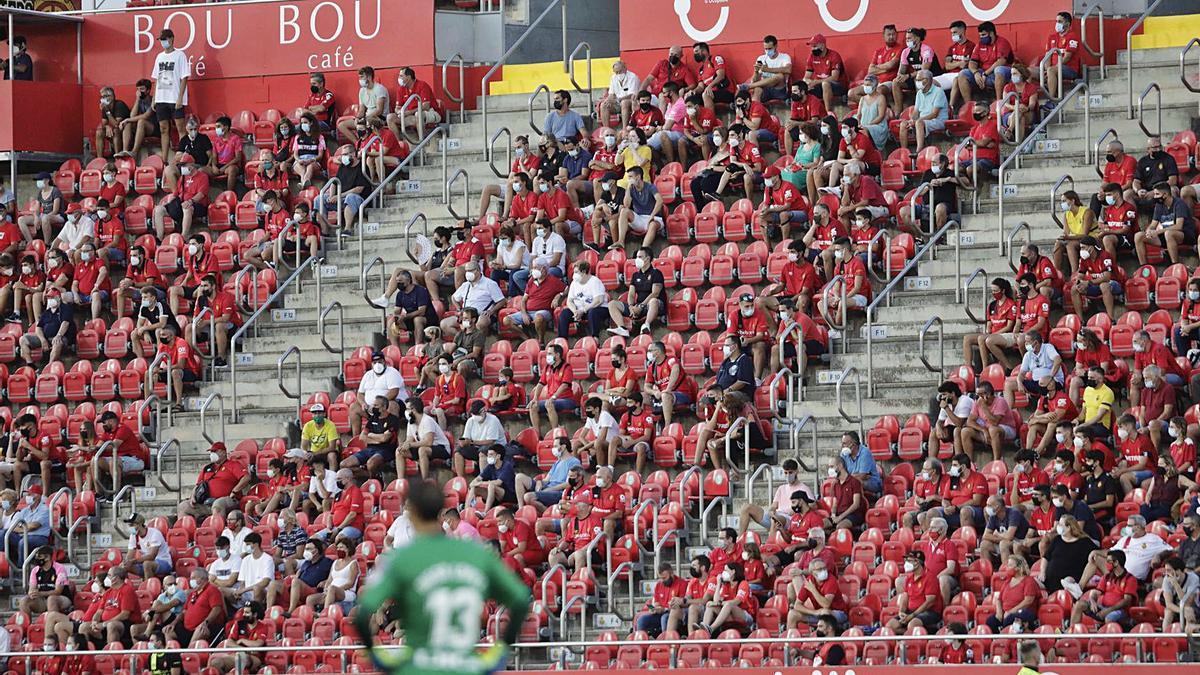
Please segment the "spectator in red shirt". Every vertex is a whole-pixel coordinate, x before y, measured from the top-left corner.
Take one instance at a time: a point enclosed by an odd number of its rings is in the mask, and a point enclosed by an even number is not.
[[[800,623],[816,624],[820,617],[828,614],[833,616],[839,624],[845,623],[847,619],[847,602],[839,587],[837,574],[832,574],[823,560],[818,559],[812,561],[807,569],[796,568],[800,575],[793,578],[789,587],[789,596],[795,596],[786,618],[787,630],[795,629]]]
[[[80,259],[76,266],[71,292],[63,295],[63,302],[81,307],[90,306],[92,320],[99,318],[102,312],[107,306],[111,290],[111,283],[107,266],[97,254],[95,244],[88,242],[83,245],[80,252]]]
[[[1084,300],[1085,295],[1089,302],[1097,297],[1102,299],[1107,314],[1111,317],[1116,317],[1115,309],[1116,299],[1124,296],[1123,284],[1124,273],[1113,254],[1101,247],[1101,243],[1091,236],[1086,236],[1080,242],[1079,254],[1080,258],[1076,273],[1072,280],[1071,295],[1074,306],[1082,311],[1090,303]]]
[[[1072,608],[1071,619],[1072,624],[1079,623],[1085,615],[1101,623],[1124,623],[1129,616],[1128,609],[1134,605],[1139,597],[1138,580],[1125,569],[1126,554],[1123,550],[1110,549],[1105,553],[1108,570],[1094,590],[1089,592],[1077,601]]]
[[[305,112],[312,114],[319,123],[322,131],[328,132],[331,128],[331,124],[335,110],[334,93],[326,88],[326,80],[323,73],[315,72],[310,74],[310,94],[304,106]]]
[[[642,89],[647,91],[656,96],[660,93],[667,82],[674,82],[681,91],[693,89],[697,84],[696,74],[682,62],[682,47],[673,44],[669,49],[667,58],[658,61],[647,76],[642,82]]]
[[[803,80],[814,95],[819,88],[826,110],[834,110],[834,97],[841,97],[847,93],[845,68],[841,55],[837,52],[828,48],[825,36],[818,33],[810,38],[808,44],[811,48],[811,56],[808,58]]]
[[[964,452],[953,457],[948,473],[948,479],[941,487],[942,506],[939,513],[947,522],[949,529],[956,530],[960,526],[972,526],[976,523],[984,524],[986,515],[984,508],[986,500],[990,492],[989,484],[983,474],[972,469],[970,456]],[[991,386],[984,381],[977,384],[977,396],[984,385]],[[989,396],[997,401],[1003,401],[1001,397]]]
[[[122,476],[141,471],[148,465],[149,457],[148,449],[135,432],[125,425],[120,423],[119,416],[109,409],[100,415],[96,441],[99,445],[111,441],[116,447],[117,460],[120,464],[120,469]],[[113,475],[116,471],[111,454],[106,453],[98,464],[101,474]]]
[[[651,596],[647,601],[642,613],[636,618],[636,630],[646,631],[651,638],[656,638],[667,629],[671,610],[681,606],[687,590],[687,584],[683,579],[674,574],[673,566],[667,561],[658,566],[658,580],[655,585]]]
[[[185,601],[182,618],[170,628],[175,639],[183,645],[192,645],[193,641],[203,641],[207,644],[212,638],[218,634],[224,624],[226,616],[225,600],[218,586],[210,582],[208,573],[202,566],[192,570],[190,583],[191,589]]]
[[[225,115],[216,120],[214,128],[213,151],[210,155],[210,164],[200,169],[225,189],[230,190],[234,189],[244,161],[243,142],[240,133],[233,129],[231,119]]]
[[[602,519],[593,511],[592,503],[588,498],[577,502],[574,506],[574,517],[562,521],[562,536],[558,543],[549,553],[548,561],[550,565],[563,564],[577,571],[590,567],[593,561],[587,559],[585,554],[592,541],[602,534],[604,529]],[[598,558],[596,554],[604,551],[604,542],[603,537],[593,550],[593,559]]]
[[[720,575],[717,590],[713,599],[707,604],[703,621],[698,625],[710,635],[715,636],[727,623],[745,627],[753,626],[757,602],[746,579],[743,565],[739,562],[727,562]]]
[[[980,182],[979,174],[986,176],[1000,165],[1000,151],[1001,139],[997,119],[992,115],[990,106],[976,105],[972,114],[975,121],[968,135],[975,141],[976,145],[974,154],[969,148],[964,147],[957,158],[960,167],[970,174],[972,183],[976,185]]]
[[[507,328],[519,330],[527,337],[537,337],[540,344],[545,344],[547,332],[553,328],[553,316],[554,300],[566,290],[562,278],[547,273],[547,267],[544,261],[535,261],[532,266],[529,280],[526,285],[524,308],[504,317],[503,322]]]
[[[101,244],[97,253],[100,259],[110,266],[122,267],[126,265],[128,245],[124,223],[118,216],[117,209],[111,208],[107,199],[101,198],[97,200],[95,213],[97,238]]]
[[[610,541],[623,530],[624,519],[629,508],[629,496],[625,487],[614,482],[612,467],[603,466],[597,469],[595,477],[595,486],[592,491],[592,503],[594,512],[603,520],[603,528]]]
[[[882,31],[884,45],[876,49],[866,72],[867,76],[874,75],[880,85],[886,85],[892,82],[896,77],[900,63],[900,57],[904,45],[897,45],[898,32],[895,24],[885,24]],[[865,93],[861,83],[849,90],[847,97],[850,105],[855,106]],[[891,92],[891,86],[882,86],[881,91],[887,93]]]
[[[871,302],[872,290],[863,258],[854,254],[851,240],[845,236],[835,241],[832,249],[835,262],[831,279],[820,292],[818,307],[823,316],[836,316],[840,324],[844,326],[847,310],[864,310]],[[841,297],[845,295],[847,307],[841,307]],[[834,281],[838,276],[843,278],[839,281]]]
[[[998,36],[995,25],[990,21],[985,21],[978,26],[979,41],[971,55],[967,68],[961,72],[957,81],[958,93],[963,101],[971,100],[974,92],[985,92],[991,90],[994,94],[994,100],[1000,100],[1003,89],[1010,77],[1014,56],[1011,44],[1006,38]]]
[[[184,330],[186,340],[197,354],[201,353],[197,344],[203,341],[210,341],[210,355],[215,355],[213,366],[217,368],[227,367],[227,358],[231,335],[241,326],[243,320],[241,312],[232,293],[220,287],[214,275],[204,275],[194,297],[193,315],[197,317],[203,316],[195,327],[195,333],[192,332],[193,324],[188,324]]]
[[[546,414],[551,427],[558,427],[558,414],[578,408],[579,404],[572,392],[573,371],[565,360],[565,353],[561,344],[553,343],[547,349],[545,367],[541,369],[539,382],[530,393],[528,410],[530,417],[530,426],[540,434],[540,413]]]
[[[1009,556],[1005,563],[1008,573],[1008,578],[992,591],[993,615],[987,618],[987,623],[995,634],[1012,625],[1015,633],[1031,632],[1037,621],[1037,610],[1042,591],[1036,580],[1031,576],[1028,562],[1022,556]]]
[[[114,642],[128,643],[130,627],[139,613],[139,603],[134,587],[126,581],[127,572],[120,567],[113,567],[103,578],[103,591],[96,596],[91,606],[84,612],[83,619],[79,626],[79,632],[90,641],[95,650]]]
[[[973,364],[977,353],[981,369],[988,366],[990,352],[986,344],[987,338],[992,335],[1011,334],[1018,330],[1018,321],[1019,307],[1013,296],[1013,289],[1008,279],[998,277],[992,280],[990,287],[990,299],[987,305],[984,332],[977,334],[967,334],[963,340],[963,362]]]
[[[799,240],[793,240],[788,245],[787,254],[788,260],[780,272],[780,280],[766,287],[758,301],[768,315],[775,315],[785,311],[790,321],[792,311],[798,311],[808,315],[811,311],[811,299],[820,284],[817,270],[806,257],[804,243]]]
[[[803,227],[807,224],[809,205],[802,190],[790,182],[783,180],[780,169],[776,166],[772,165],[763,172],[764,192],[763,200],[754,217],[767,234],[768,240],[777,238],[790,239],[793,225]]]
[[[1047,71],[1046,87],[1051,99],[1056,100],[1060,97],[1060,88],[1068,82],[1076,80],[1081,76],[1082,71],[1080,53],[1081,37],[1079,31],[1072,27],[1072,13],[1064,10],[1056,15],[1055,29],[1047,38],[1046,53],[1053,49],[1059,49],[1062,53],[1051,56]],[[1059,80],[1059,66],[1061,62],[1061,83]]]
[[[856,528],[862,525],[867,508],[866,498],[860,481],[848,472],[844,463],[840,458],[834,458],[827,461],[827,477],[832,480],[832,492],[826,502],[830,515],[831,524],[837,528]]]
[[[363,144],[367,159],[363,165],[367,177],[374,182],[379,183],[394,170],[408,155],[410,151],[409,144],[397,137],[382,119],[376,117],[367,121],[368,135]],[[408,175],[402,171],[401,177]]]
[[[673,604],[668,616],[667,631],[675,631],[681,627],[687,628],[699,622],[707,602],[714,597],[717,585],[716,580],[717,575],[712,574],[712,566],[709,556],[701,554],[692,559],[689,570],[690,578],[682,601]]]
[[[1036,410],[1027,420],[1028,428],[1024,447],[1034,449],[1043,456],[1054,440],[1054,435],[1048,432],[1056,428],[1060,422],[1069,422],[1075,420],[1079,414],[1078,408],[1059,384],[1056,378],[1050,375],[1045,375],[1038,379],[1038,385],[1044,389],[1045,395],[1038,398]]]
[[[793,156],[794,144],[800,140],[800,133],[804,124],[811,123],[819,125],[821,120],[828,114],[822,100],[815,95],[809,93],[809,89],[804,80],[796,80],[791,83],[789,118],[783,123],[784,135],[784,155]],[[805,133],[808,138],[819,141],[819,135],[815,133]],[[815,126],[810,132],[819,129]]]
[[[102,180],[98,202],[103,199],[115,214],[124,214],[126,203],[127,185],[117,179],[117,170],[114,164],[110,162],[102,169]]]
[[[900,613],[887,624],[892,631],[903,632],[910,628],[936,627],[942,622],[943,604],[937,577],[925,568],[925,554],[918,550],[910,550],[904,557],[904,571],[906,575],[904,582],[904,591],[897,596],[897,603]]]
[[[776,145],[783,134],[781,125],[778,120],[767,108],[765,104],[752,100],[749,92],[739,90],[734,102],[735,124],[744,124],[749,131],[745,136],[746,141],[756,145],[761,143]]]
[[[243,463],[230,459],[225,444],[219,441],[210,447],[208,455],[209,462],[200,472],[197,479],[197,488],[193,493],[192,497],[181,501],[178,507],[178,515],[182,516],[205,517],[212,512],[224,518],[228,512],[237,508],[239,500],[250,481],[248,470]]]
[[[172,193],[154,209],[153,218],[156,235],[160,241],[166,236],[165,221],[167,215],[171,217],[184,238],[188,237],[194,221],[206,219],[209,200],[209,175],[197,168],[195,160],[190,154],[185,153],[177,157],[177,162],[181,176]]]
[[[426,82],[419,80],[411,67],[403,67],[398,75],[398,89],[393,113],[387,116],[387,125],[396,138],[402,137],[410,129],[416,130],[417,138],[424,137],[423,129],[441,123],[444,114],[441,102],[435,97],[431,86]],[[414,96],[420,100],[420,106],[414,101],[410,103],[409,99]],[[401,112],[404,113],[403,125],[401,125]],[[419,117],[417,110],[421,111]]]
[[[262,647],[275,638],[273,626],[268,626],[264,621],[264,605],[258,601],[251,601],[229,621],[225,628],[225,640],[221,643],[221,647],[250,648]],[[262,666],[263,653],[240,651],[235,653],[214,654],[210,662],[211,666],[222,672],[228,672],[232,670],[255,672]]]
[[[709,44],[705,42],[695,42],[693,46],[693,58],[697,65],[697,85],[691,92],[700,98],[700,105],[709,110],[713,110],[717,104],[727,105],[732,102],[734,94],[731,80],[725,58],[720,55],[712,54]]]

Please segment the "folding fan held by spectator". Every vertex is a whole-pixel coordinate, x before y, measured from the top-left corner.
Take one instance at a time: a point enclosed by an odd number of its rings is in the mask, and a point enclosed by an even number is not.
[[[416,258],[418,264],[423,265],[427,263],[432,258],[434,251],[434,247],[428,236],[421,234],[416,234],[413,238],[411,246],[411,255]]]

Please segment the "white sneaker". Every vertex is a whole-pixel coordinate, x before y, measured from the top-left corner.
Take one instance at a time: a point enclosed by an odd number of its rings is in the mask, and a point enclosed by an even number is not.
[[[1066,590],[1077,600],[1083,595],[1083,590],[1079,584],[1072,578],[1068,577],[1061,580],[1061,586]]]
[[[630,334],[629,330],[623,327],[612,327],[607,329],[607,331],[615,335],[628,338]]]
[[[372,301],[377,305],[384,306],[386,307],[390,302],[390,296],[386,295],[382,295]]]

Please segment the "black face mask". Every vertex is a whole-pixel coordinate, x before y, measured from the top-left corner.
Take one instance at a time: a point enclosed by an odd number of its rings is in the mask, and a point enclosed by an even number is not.
[[[790,96],[791,101],[796,102],[801,102],[803,99],[803,95],[798,93],[792,93]]]
[[[553,102],[553,106],[555,110],[561,110],[564,106],[564,102],[560,100],[557,100]]]
[[[317,85],[313,85],[311,86],[310,87],[310,91],[314,94],[315,94],[319,93],[320,89]]]
[[[704,62],[705,58],[703,55],[699,54],[693,54],[694,61],[698,63],[700,63]]]
[[[406,417],[409,423],[411,423],[415,424],[417,420],[416,419],[416,414],[411,412],[407,413]]]
[[[699,569],[692,567],[694,568],[690,568],[689,572],[692,578],[702,578],[702,573]]]
[[[1113,153],[1108,153],[1105,157],[1106,161],[1110,163],[1115,162],[1117,158],[1115,154]]]
[[[614,359],[610,362],[613,368],[617,368],[621,367],[622,363],[619,359]]]
[[[456,236],[458,241],[462,242],[466,240],[467,234],[466,229],[460,229],[456,231]]]
[[[1024,287],[1019,287],[1019,294],[1022,296],[1028,296],[1031,291],[1030,287],[1026,287],[1022,286]]]
[[[681,61],[681,57],[678,55],[670,55],[669,60],[670,64],[674,66],[678,65]]]
[[[823,48],[821,47],[813,47],[811,51],[813,55],[818,55],[818,56],[823,53]]]
[[[163,335],[165,336],[160,336],[159,339],[160,343],[165,344],[169,343],[170,342],[170,338],[171,337]]]
[[[651,103],[647,102],[640,102],[639,104],[639,108],[643,111],[648,111],[652,108]]]

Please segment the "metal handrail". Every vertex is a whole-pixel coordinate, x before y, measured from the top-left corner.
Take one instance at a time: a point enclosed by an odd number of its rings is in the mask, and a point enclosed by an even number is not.
[[[1073,177],[1069,174],[1064,174],[1055,184],[1050,191],[1050,204],[1051,216],[1054,221],[1061,229],[1065,225],[1060,218],[1059,214],[1061,210],[1059,207],[1058,198],[1059,189],[1068,181],[1071,185],[1071,189],[1074,190],[1075,184]]]
[[[100,480],[99,463],[105,452],[111,449],[112,466],[113,470],[111,473],[112,485],[112,493],[118,493],[121,489],[121,481],[122,475],[121,466],[118,457],[119,447],[111,440],[103,443],[98,447],[91,459],[91,470],[98,490],[104,487]]]
[[[741,428],[743,439],[744,463],[743,468],[739,471],[744,475],[748,475],[750,471],[750,421],[744,417],[737,417],[727,430],[724,436],[725,457],[728,467],[737,467],[731,455],[732,441],[736,432]],[[703,486],[703,476],[700,481]]]
[[[244,308],[252,306],[250,303],[251,291],[254,291],[254,300],[257,301],[257,283],[258,269],[252,265],[247,264],[238,271],[233,280],[235,300]],[[249,276],[250,282],[247,284],[243,284],[243,280]],[[243,296],[242,289],[243,285],[248,288]]]
[[[1133,70],[1132,65],[1133,59],[1132,40],[1134,33],[1157,8],[1163,0],[1154,0],[1130,27],[1126,34],[1126,59],[1127,63],[1126,74],[1128,91],[1127,112],[1127,116],[1130,120],[1134,118],[1133,109],[1134,102],[1133,87]]]
[[[298,347],[293,345],[283,352],[277,361],[277,385],[280,391],[287,399],[296,399],[296,418],[300,420],[302,409],[302,353]],[[284,365],[287,360],[294,353],[296,356],[296,386],[297,388],[295,392],[289,392],[284,383]]]
[[[446,199],[446,207],[449,214],[456,220],[468,220],[470,211],[470,181],[469,174],[465,168],[459,168],[450,178],[446,186],[446,191],[448,194],[453,192],[452,188],[453,184],[457,182],[460,177],[464,179],[463,189],[462,193],[463,199],[464,214],[460,214],[454,210],[452,199]]]
[[[589,115],[594,114],[595,108],[593,96],[592,52],[590,44],[585,41],[580,41],[567,58],[566,64],[568,69],[568,74],[570,82],[578,93],[586,93],[588,98],[588,107]],[[587,85],[586,89],[582,88],[576,80],[575,73],[575,57],[581,49],[585,49],[585,55],[587,70]]]
[[[1200,44],[1200,38],[1192,38],[1185,47],[1182,48],[1179,56],[1180,74],[1180,79],[1185,88],[1189,91],[1195,93],[1200,93],[1200,85],[1194,85],[1188,80],[1186,70],[1186,55],[1193,47]]]
[[[3,539],[3,551],[6,560],[13,560],[13,553],[11,550],[12,536],[5,536]],[[29,551],[28,540],[28,531],[22,533],[21,542],[21,548],[26,551]],[[11,579],[16,567],[17,566],[9,564],[9,578]]]
[[[776,347],[780,364],[785,363],[785,345],[794,333],[797,345],[796,351],[797,367],[795,372],[785,366],[780,372],[786,372],[789,378],[787,395],[789,404],[803,399],[803,381],[806,374],[807,364],[807,356],[804,343],[804,332],[799,322],[790,321],[780,332],[776,339]],[[773,398],[772,402],[773,410],[778,401]],[[778,396],[772,388],[772,397]]]
[[[793,388],[794,374],[789,367],[781,365],[780,369],[775,373],[775,377],[768,382],[764,381],[763,386],[769,385],[769,401],[772,412],[786,418],[786,415],[780,415],[779,406],[778,382],[783,378],[787,378],[785,381],[786,385],[785,390],[787,397],[789,413],[794,400],[793,397]],[[797,350],[798,358],[804,358],[801,353],[803,349],[803,341],[801,338],[799,350]]]
[[[67,530],[66,537],[67,555],[69,559],[73,560],[77,559],[74,554],[74,540],[76,532],[81,526],[85,529],[86,541],[90,544],[84,547],[87,559],[87,567],[89,570],[93,562],[93,558],[92,547],[90,546],[91,526],[91,518],[86,515],[81,515],[73,521]]]
[[[1106,155],[1100,150],[1110,135],[1113,141],[1120,141],[1119,136],[1116,130],[1110,127],[1103,132],[1098,138],[1094,145],[1095,157],[1095,161],[1093,167],[1099,177],[1104,178],[1104,172],[1100,162]]]
[[[842,354],[846,353],[849,340],[848,323],[848,313],[845,307],[846,299],[845,276],[839,274],[829,281],[821,291],[822,298],[825,302],[818,303],[818,310],[821,314],[828,327],[841,332]],[[841,289],[841,302],[839,306],[842,316],[842,323],[838,323],[832,319],[827,309],[828,305],[829,292],[836,282]]]
[[[868,244],[867,253],[867,268],[869,274],[881,283],[887,283],[891,276],[891,257],[890,253],[892,238],[888,229],[884,228],[878,231],[871,239]],[[877,242],[882,238],[887,242],[883,252],[885,271],[885,276],[881,277],[875,270],[874,252]]]
[[[1157,82],[1151,82],[1144,89],[1139,96],[1137,103],[1137,119],[1139,127],[1147,137],[1158,135],[1162,133],[1162,94],[1161,89]],[[1157,120],[1156,132],[1152,132],[1144,125],[1144,102],[1146,98],[1152,90],[1156,93],[1155,107]]]
[[[48,508],[52,513],[55,505],[59,502],[62,495],[66,495],[66,513],[67,522],[74,522],[74,509],[73,492],[70,487],[64,486],[55,492],[46,502]],[[51,530],[57,532],[57,523],[51,523]]]
[[[805,471],[815,472],[819,466],[819,453],[817,427],[817,419],[809,413],[789,428],[789,437],[791,445],[796,448],[795,459]],[[798,449],[800,432],[807,427],[810,429],[813,451],[814,464],[811,468],[804,462]],[[819,480],[814,476],[814,494],[819,494]]]
[[[512,133],[508,126],[502,126],[487,140],[486,157],[489,167],[496,176],[500,178],[506,178],[508,174],[497,170],[494,163],[494,149],[495,141],[503,134],[507,136],[508,142],[506,145],[506,167],[512,167]]]
[[[365,167],[367,160],[367,153],[374,147],[378,147],[382,154],[383,143],[380,137],[377,135],[366,142],[358,151],[360,166]],[[280,234],[281,240],[286,233],[288,228],[286,228]],[[404,133],[402,112],[401,115],[401,125],[402,133]],[[409,96],[410,100],[416,96],[416,94]],[[406,135],[405,140],[409,141]]]
[[[560,610],[560,634],[565,638],[569,637],[566,631],[566,626],[567,618],[569,614],[568,610],[577,604],[580,605],[580,620],[581,638],[586,639],[586,623],[587,605],[590,597],[582,594],[570,597]]]
[[[405,236],[405,252],[407,256],[414,264],[419,266],[421,264],[412,253],[411,242],[411,229],[419,220],[423,225],[423,234],[428,239],[428,232],[429,228],[428,219],[423,212],[415,213],[405,227],[404,238]],[[365,289],[365,281],[363,286]]]
[[[844,369],[840,374],[835,384],[835,392],[838,411],[843,420],[849,423],[859,425],[859,438],[865,438],[864,422],[861,389],[861,377],[856,367],[851,366]],[[845,411],[842,394],[842,385],[852,373],[854,377],[855,394],[858,413],[857,419],[853,417]]]
[[[205,307],[194,316],[190,323],[193,346],[197,354],[205,361],[212,359],[216,353],[215,346],[216,339],[215,328],[215,314],[210,307]],[[197,327],[206,315],[209,317],[209,353],[205,353],[200,349],[197,337]]]
[[[962,189],[969,190],[972,194],[972,213],[977,214],[979,209],[978,205],[979,201],[979,195],[978,166],[977,162],[978,156],[978,142],[973,138],[968,136],[954,148],[954,175],[956,179],[960,177],[961,167],[961,163],[958,159],[964,149],[969,145],[971,148],[972,162],[971,171],[971,187]],[[932,233],[932,225],[930,230]]]
[[[1080,41],[1082,45],[1092,57],[1098,58],[1101,78],[1106,78],[1105,47],[1104,12],[1100,0],[1096,1],[1086,8],[1080,17]],[[1087,41],[1087,19],[1094,10],[1098,16],[1098,24],[1099,50],[1093,49]]]
[[[448,100],[454,103],[458,104],[460,115],[460,123],[465,124],[465,64],[461,53],[456,52],[443,62],[441,71],[442,75],[442,91]],[[454,61],[458,62],[459,83],[458,94],[456,95],[449,89],[448,82],[448,70]],[[449,119],[449,111],[447,111],[447,116]]]
[[[700,466],[692,466],[678,476],[676,480],[680,488],[678,495],[678,502],[681,508],[686,511],[688,495],[687,495],[684,487],[693,475],[700,475]]]
[[[376,257],[363,269],[360,281],[362,288],[362,296],[367,305],[371,308],[381,310],[381,330],[386,333],[387,311],[387,306],[376,305],[369,295],[366,281],[370,271],[378,265],[380,267],[379,276],[381,287],[381,293],[386,291],[386,270],[383,268],[384,262],[382,258]]]
[[[525,30],[508,48],[481,79],[480,88],[480,110],[482,114],[482,139],[489,139],[489,84],[492,78],[507,62],[510,57],[537,28],[558,5],[561,11],[562,53],[564,73],[568,71],[567,32],[567,0],[553,0],[538,16],[531,20]],[[488,157],[490,162],[491,154],[489,149]]]
[[[207,426],[207,413],[209,408],[215,400],[218,404],[218,419],[220,422],[220,442],[226,443],[225,407],[222,395],[218,392],[213,392],[203,400],[199,409],[201,432],[202,436],[210,445],[216,442],[214,438],[208,433]]]
[[[136,411],[139,427],[139,434],[143,440],[148,442],[153,441],[155,445],[160,444],[162,426],[159,422],[162,412],[163,399],[152,393],[151,396],[143,400],[139,403]],[[152,405],[154,406],[154,413],[150,418],[153,424],[154,436],[152,439],[147,435],[142,425],[142,420],[147,417],[148,408]]]
[[[654,547],[655,565],[656,571],[661,565],[661,561],[662,549],[670,539],[675,539],[675,569],[680,569],[682,543],[680,539],[681,530],[677,529],[668,530],[668,531],[656,539]]]
[[[340,301],[334,300],[325,307],[318,316],[318,331],[321,343],[329,353],[338,355],[339,362],[343,361],[345,350],[345,340],[344,309]],[[336,308],[338,313],[337,320],[339,339],[338,345],[336,348],[328,343],[326,335],[326,324],[328,315]]]
[[[342,186],[340,181],[335,175],[323,184],[318,195],[323,201],[331,187],[336,189],[333,203],[340,206],[332,211],[335,217],[334,220],[340,230],[341,222],[341,208],[340,208],[342,193]]]
[[[318,265],[321,258],[309,258],[288,277],[265,302],[243,324],[233,336],[231,340],[229,364],[230,370],[230,390],[232,405],[231,422],[237,424],[239,417],[240,405],[237,393],[237,361],[236,354],[240,338],[253,326],[257,329],[257,320],[279,299],[285,294],[293,282],[299,287],[298,279],[305,271]],[[316,306],[321,306],[322,300],[322,285],[321,274],[314,274],[316,281]]]
[[[982,296],[983,318],[977,316],[971,311],[969,300],[969,289],[975,280],[981,276],[987,282],[987,271],[983,268],[976,268],[962,285],[962,301],[964,310],[967,315],[974,323],[982,325],[986,322],[987,294],[985,290]]]
[[[1017,131],[1020,127],[1020,98],[1018,92],[1014,91],[1007,94],[1001,99],[996,108],[997,112],[997,116],[996,120],[998,129],[1001,131],[1001,137],[1005,145],[1017,145],[1021,143],[1022,139],[1017,136]],[[1003,123],[1003,110],[1010,100],[1015,101],[1013,116],[1009,119],[1013,122],[1010,126]],[[1013,140],[1009,141],[1007,137],[1007,133],[1010,129],[1014,132],[1012,134]]]
[[[152,360],[146,371],[144,383],[144,387],[145,391],[153,395],[154,391],[153,379],[160,364],[167,362],[168,358],[168,353],[164,352],[160,352]],[[169,362],[168,362],[166,382],[167,422],[168,426],[173,425],[173,408],[175,392],[172,379],[170,375]]]
[[[1005,173],[1011,163],[1015,163],[1020,167],[1020,157],[1033,143],[1038,136],[1057,117],[1061,123],[1068,102],[1081,93],[1084,104],[1084,138],[1090,138],[1090,100],[1088,83],[1080,80],[1055,106],[1031,132],[1027,134],[1021,144],[997,168],[998,181],[997,228],[999,253],[1004,254],[1004,199]],[[1091,147],[1085,147],[1085,162],[1090,163]]]
[[[960,228],[959,222],[951,219],[939,229],[882,290],[876,294],[871,303],[865,308],[865,328],[867,348],[867,385],[869,398],[875,396],[874,370],[874,330],[875,312],[880,304],[886,302],[889,308],[891,305],[892,293],[902,282],[905,277],[920,264],[921,260],[928,254],[931,260],[936,260],[936,243],[947,237],[949,230]],[[954,279],[961,278],[961,228],[957,236],[953,238],[956,271]],[[960,298],[959,289],[955,288],[955,297],[956,303]]]
[[[158,468],[158,478],[161,485],[167,490],[171,492],[182,492],[182,451],[180,442],[176,439],[170,439],[159,447],[156,453],[156,465]],[[167,450],[173,447],[175,449],[176,487],[174,488],[167,484],[163,467],[164,456]]]
[[[944,378],[946,373],[945,364],[945,353],[944,324],[941,316],[933,316],[923,325],[918,334],[918,343],[920,359],[925,366],[929,371],[938,373],[940,377]],[[936,324],[937,328],[939,362],[939,366],[935,369],[926,358],[925,349],[925,343],[926,335],[931,327]]]
[[[415,145],[419,144],[423,140],[424,132],[424,102],[418,94],[414,93],[407,98],[402,105],[398,106],[396,111],[401,134],[406,142]],[[405,122],[405,113],[415,99],[416,103],[416,134],[415,138],[409,134],[408,128]]]
[[[448,133],[448,125],[439,125],[429,132],[420,143],[411,149],[409,156],[400,162],[359,205],[356,218],[357,226],[358,255],[359,269],[363,267],[365,255],[363,219],[367,205],[378,199],[392,182],[413,163],[414,159],[436,138],[440,137],[445,141]],[[442,204],[448,200],[446,189],[448,175],[447,152],[448,143],[443,142],[440,146],[442,165],[442,178],[441,182],[443,189]]]
[[[545,111],[548,116],[551,112],[552,108],[552,95],[549,87],[544,83],[538,85],[530,95],[528,101],[528,123],[533,132],[538,135],[543,135],[543,130],[536,125],[534,115],[534,104],[540,94],[545,91],[545,100],[546,102]]]
[[[931,192],[932,187],[929,182],[924,182],[917,186],[913,191],[910,197],[909,202],[910,209],[909,213],[915,227],[917,221],[916,215],[917,211],[917,199],[926,193]],[[928,213],[929,226],[926,232],[932,236],[934,229],[934,213],[935,209],[931,199],[931,203]],[[959,162],[955,158],[954,163],[957,169]],[[886,283],[887,280],[882,280]]]
[[[634,596],[634,573],[636,569],[632,561],[626,561],[619,564],[607,577],[607,608],[610,613],[614,611],[614,605],[615,597],[612,591],[614,583],[624,571],[627,577],[629,588],[629,592],[628,597],[630,609],[630,620],[637,612]]]
[[[1063,85],[1063,57],[1065,53],[1063,49],[1055,47],[1048,50],[1043,56],[1038,66],[1039,78],[1039,85],[1050,101],[1060,100],[1052,96],[1046,86],[1045,78],[1046,74],[1046,64],[1053,55],[1058,55],[1057,67],[1058,83],[1060,94],[1061,96]]]
[[[112,523],[113,529],[123,537],[129,537],[129,532],[122,526],[120,517],[121,511],[121,506],[127,494],[130,505],[130,513],[136,513],[136,491],[132,485],[125,485],[112,499]]]
[[[1015,263],[1013,259],[1013,242],[1016,236],[1020,231],[1024,230],[1026,234],[1026,244],[1032,243],[1032,229],[1028,222],[1023,221],[1012,228],[1006,237],[1007,261],[1011,271],[1015,274],[1019,268]]]

